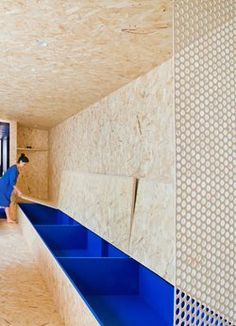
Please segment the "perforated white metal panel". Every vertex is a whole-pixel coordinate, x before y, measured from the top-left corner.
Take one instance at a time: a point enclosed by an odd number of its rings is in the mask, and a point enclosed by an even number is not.
[[[236,323],[235,310],[235,275],[236,261],[234,223],[233,146],[235,134],[235,86],[234,79],[235,63],[234,34],[235,0],[175,0],[175,19],[174,25],[175,33],[175,97],[176,119],[176,161],[177,175],[176,184],[177,188],[176,205],[177,214],[176,221],[176,285],[178,289],[176,293],[175,325],[232,325]]]

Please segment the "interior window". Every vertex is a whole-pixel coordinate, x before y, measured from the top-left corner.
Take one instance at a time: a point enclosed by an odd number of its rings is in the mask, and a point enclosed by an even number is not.
[[[8,168],[9,166],[9,128],[9,123],[1,122],[0,123],[0,177],[3,175]]]

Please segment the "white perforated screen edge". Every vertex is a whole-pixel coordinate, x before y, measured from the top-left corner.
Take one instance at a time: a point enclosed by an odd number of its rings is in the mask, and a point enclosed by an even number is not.
[[[176,0],[174,6],[175,88],[176,142],[176,282],[175,324],[183,326],[190,325],[232,325],[236,323],[235,312],[235,269],[236,263],[234,217],[235,213],[234,198],[233,149],[235,138],[235,84],[234,80],[235,62],[234,34],[235,0]]]

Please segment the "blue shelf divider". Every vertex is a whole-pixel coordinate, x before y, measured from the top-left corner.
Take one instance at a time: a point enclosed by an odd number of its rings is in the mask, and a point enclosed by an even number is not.
[[[66,275],[88,306],[100,325],[109,326],[139,326],[143,325],[154,326],[173,326],[174,287],[159,276],[133,259],[111,244],[83,226],[64,213],[59,210],[39,204],[34,204],[28,203],[19,205],[64,271]]]

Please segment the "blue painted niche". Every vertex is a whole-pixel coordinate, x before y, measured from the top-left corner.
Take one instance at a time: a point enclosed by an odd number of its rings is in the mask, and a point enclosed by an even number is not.
[[[19,205],[40,236],[63,269],[65,273],[88,306],[100,325],[109,326],[139,326],[143,325],[154,326],[173,326],[174,295],[174,287],[169,283],[153,272],[121,251],[117,248],[80,224],[62,211],[39,204],[31,203],[25,203]]]

